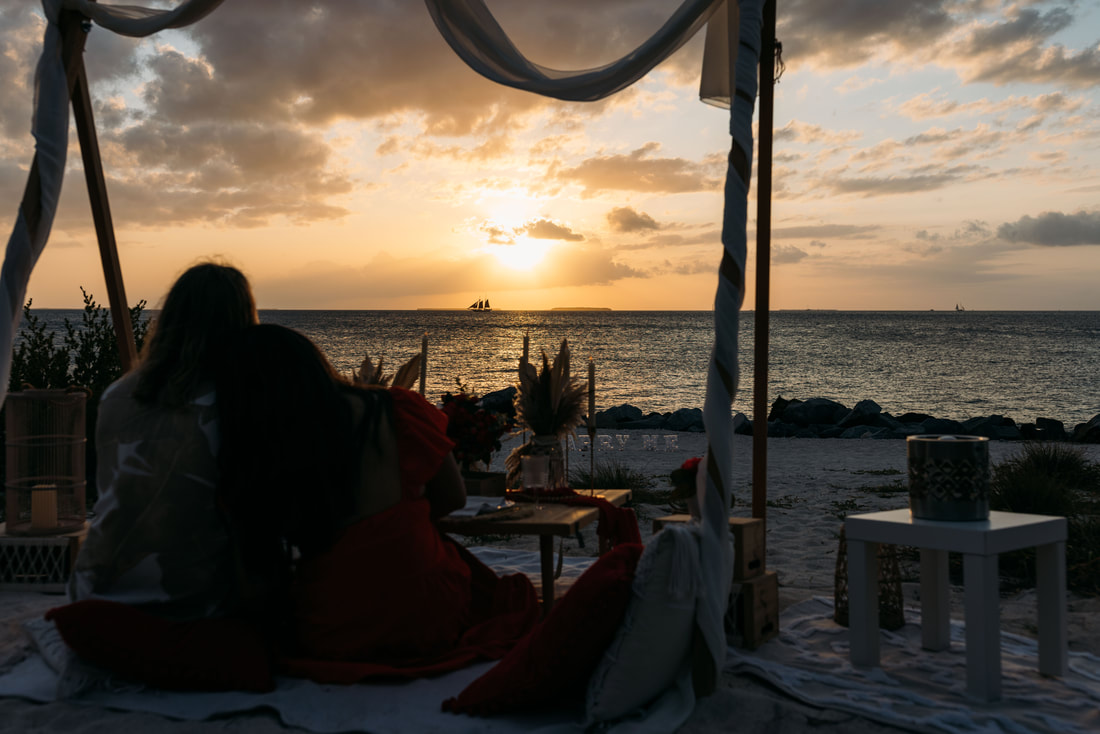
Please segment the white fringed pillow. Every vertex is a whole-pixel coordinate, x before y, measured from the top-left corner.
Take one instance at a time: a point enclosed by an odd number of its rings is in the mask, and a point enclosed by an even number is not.
[[[683,662],[691,653],[697,587],[699,583],[698,536],[689,525],[667,525],[646,547],[636,567],[631,599],[618,631],[589,680],[586,709],[588,723],[619,718],[649,703],[673,683]]]

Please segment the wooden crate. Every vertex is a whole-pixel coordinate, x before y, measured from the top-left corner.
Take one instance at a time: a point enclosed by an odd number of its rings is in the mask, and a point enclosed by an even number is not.
[[[735,588],[731,593],[734,607],[731,611],[735,614],[737,631],[740,632],[743,646],[751,650],[756,648],[764,642],[778,635],[779,630],[778,581],[777,572],[769,571],[759,576],[739,582],[734,583]]]
[[[730,530],[734,537],[734,562],[733,579],[735,583],[762,575],[766,571],[765,554],[765,528],[763,519],[753,518],[729,517]],[[657,534],[666,524],[690,522],[691,516],[686,514],[676,514],[653,519],[653,532]]]
[[[80,547],[87,533],[87,525],[79,531],[55,536],[7,536],[5,524],[0,524],[0,590],[29,590],[55,592],[64,592]]]

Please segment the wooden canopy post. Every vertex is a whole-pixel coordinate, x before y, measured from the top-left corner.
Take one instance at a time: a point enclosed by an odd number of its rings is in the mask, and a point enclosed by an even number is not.
[[[137,363],[136,346],[121,271],[105,182],[95,129],[88,83],[82,57],[90,22],[77,11],[65,11],[60,19],[62,58],[78,133],[89,196],[106,283],[110,308],[123,372],[128,371]],[[24,218],[28,225],[31,241],[37,236],[36,228],[41,207],[41,194],[38,156],[36,152],[32,162],[21,205]]]
[[[770,308],[770,250],[773,128],[774,120],[774,87],[776,12],[776,0],[769,0],[764,4],[760,61],[757,187],[757,253],[755,285],[754,336],[754,392],[752,498],[752,517],[766,519],[767,480],[768,391],[769,324]]]
[[[82,57],[86,34],[91,30],[90,21],[76,11],[67,11],[60,20],[64,48],[74,47],[75,51],[65,64],[66,73],[82,157],[91,210],[95,226],[110,308],[123,372],[127,372],[136,364],[137,356],[128,302],[126,298],[104,174],[94,122],[92,106],[87,77]]]

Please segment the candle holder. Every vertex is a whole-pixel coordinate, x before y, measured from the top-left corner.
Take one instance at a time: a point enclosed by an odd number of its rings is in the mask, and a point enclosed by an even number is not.
[[[59,535],[79,530],[84,526],[86,485],[85,464],[86,440],[85,436],[86,394],[82,391],[48,390],[27,390],[8,395],[6,403],[6,474],[5,483],[6,534],[11,535]]]
[[[910,505],[912,516],[921,519],[955,521],[987,520],[989,516],[989,489],[991,472],[989,462],[989,438],[976,436],[935,435],[908,436],[907,443]]]

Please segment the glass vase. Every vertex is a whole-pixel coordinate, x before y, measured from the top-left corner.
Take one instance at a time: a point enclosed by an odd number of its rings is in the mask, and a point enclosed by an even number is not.
[[[552,491],[568,487],[568,478],[566,474],[564,456],[560,439],[554,435],[537,435],[532,437],[530,444],[530,454],[540,454],[548,456],[549,462],[548,489]]]

